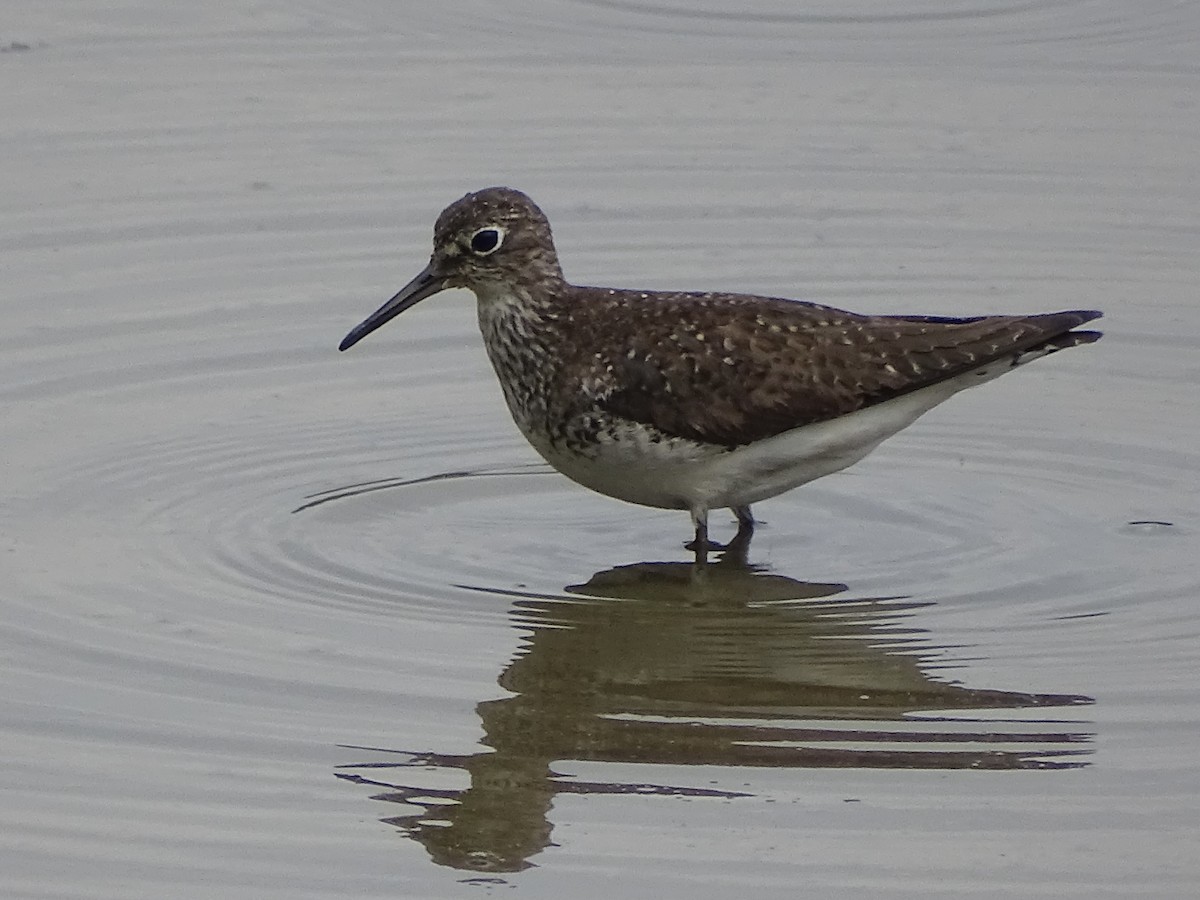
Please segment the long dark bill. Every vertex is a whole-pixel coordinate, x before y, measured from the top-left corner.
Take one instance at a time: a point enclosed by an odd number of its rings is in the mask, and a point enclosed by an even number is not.
[[[367,335],[417,303],[443,290],[445,280],[435,272],[432,261],[394,296],[376,311],[349,332],[339,345],[339,350],[344,351],[351,347]]]

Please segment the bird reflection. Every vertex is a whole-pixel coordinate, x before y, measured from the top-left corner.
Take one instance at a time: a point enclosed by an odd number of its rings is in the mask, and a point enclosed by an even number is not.
[[[943,651],[907,620],[922,603],[900,598],[852,598],[845,585],[804,582],[749,566],[735,553],[703,569],[684,563],[643,563],[614,567],[553,597],[502,592],[513,599],[510,617],[523,636],[518,653],[497,680],[512,696],[478,703],[487,751],[463,756],[370,747],[375,761],[341,766],[338,777],[383,789],[373,799],[399,804],[404,810],[384,820],[424,845],[434,862],[474,872],[511,872],[528,867],[532,857],[551,844],[550,808],[556,794],[646,794],[733,797],[741,794],[694,785],[622,780],[616,765],[603,770],[614,780],[582,781],[555,769],[555,760],[668,765],[674,779],[686,766],[1037,769],[1085,766],[1092,736],[1077,723],[1020,717],[1014,711],[1091,703],[1090,697],[974,689],[936,676]]]

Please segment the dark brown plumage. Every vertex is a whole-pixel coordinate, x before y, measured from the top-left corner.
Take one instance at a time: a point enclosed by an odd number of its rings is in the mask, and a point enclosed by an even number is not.
[[[572,336],[585,366],[566,375],[571,382],[592,379],[610,389],[599,405],[612,414],[649,425],[669,435],[732,448],[846,414],[955,377],[1007,356],[1092,342],[1101,336],[1095,332],[1066,332],[1101,315],[1092,311],[1070,311],[1040,315],[955,318],[861,315],[815,304],[745,295],[615,291],[595,288],[572,288]]]

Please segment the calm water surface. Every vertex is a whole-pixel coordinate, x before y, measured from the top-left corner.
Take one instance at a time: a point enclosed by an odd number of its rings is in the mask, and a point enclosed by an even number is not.
[[[137,0],[113,8],[63,2],[14,4],[0,34],[3,305],[0,360],[6,489],[0,507],[0,894],[16,898],[463,897],[509,891],[531,897],[1190,897],[1200,882],[1200,516],[1200,302],[1200,128],[1197,6],[1162,2],[702,2],[448,3],[421,8],[377,1],[225,4],[220,11]],[[547,209],[571,280],[634,287],[756,290],[876,311],[955,314],[1101,307],[1107,338],[950,401],[853,470],[764,504],[749,567],[717,566],[698,581],[686,565],[687,516],[626,506],[585,492],[546,470],[514,431],[481,350],[469,294],[444,294],[342,356],[337,340],[423,265],[436,212],[466,191],[497,182],[525,189]]]

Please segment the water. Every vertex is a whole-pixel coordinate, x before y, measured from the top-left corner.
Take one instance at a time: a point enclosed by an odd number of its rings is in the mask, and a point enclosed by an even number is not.
[[[4,300],[0,392],[4,426],[0,633],[0,893],[17,898],[463,896],[512,890],[531,897],[688,896],[1190,896],[1200,878],[1197,731],[1200,428],[1197,282],[1200,134],[1195,95],[1200,16],[1190,4],[992,2],[807,4],[455,3],[425,7],[313,1],[200,8],[182,4],[17,4],[1,35]],[[872,311],[956,314],[1100,307],[1107,336],[947,402],[854,469],[761,505],[749,571],[717,567],[700,583],[685,566],[686,515],[626,507],[549,474],[514,432],[478,342],[471,297],[455,292],[425,303],[345,355],[336,342],[425,263],[435,214],[463,192],[498,182],[527,190],[551,216],[567,276],[583,284],[771,292]]]

